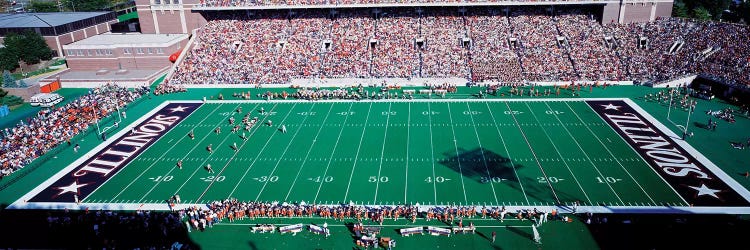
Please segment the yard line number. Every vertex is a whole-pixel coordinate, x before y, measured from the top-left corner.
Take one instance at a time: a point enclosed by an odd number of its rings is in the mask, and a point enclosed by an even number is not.
[[[205,177],[201,177],[200,179],[206,182],[210,182],[214,181],[218,182],[222,182],[227,178],[224,176],[209,176]]]
[[[255,180],[259,182],[277,182],[279,178],[278,176],[260,176],[252,179]]]
[[[309,178],[307,179],[309,180],[318,183],[324,182],[325,183],[329,183],[333,181],[334,179],[334,177],[332,176],[315,176],[317,177]]]
[[[374,183],[378,182],[385,183],[389,181],[389,180],[388,176],[380,176],[378,179],[378,176],[370,176],[368,180],[368,182]]]
[[[173,180],[173,176],[169,175],[165,176],[160,176],[147,178],[155,182],[168,182]]]
[[[442,183],[446,181],[450,181],[452,179],[445,178],[442,176],[437,176],[433,178],[431,177],[427,177],[424,181],[427,183],[431,183],[433,182],[438,183]]]
[[[595,177],[598,183],[603,183],[601,184],[608,183],[616,183],[620,181],[622,181],[622,179],[617,178],[609,176],[605,177]]]
[[[564,181],[565,179],[560,178],[552,176],[548,177],[547,177],[539,176],[541,177],[537,177],[538,182],[541,183],[549,182],[550,183],[557,183],[561,181]]]

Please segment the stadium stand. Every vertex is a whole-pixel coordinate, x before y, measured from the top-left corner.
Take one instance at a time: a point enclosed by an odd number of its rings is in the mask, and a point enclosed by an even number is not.
[[[748,26],[714,22],[698,22],[675,18],[661,18],[649,23],[629,24],[600,24],[591,13],[581,10],[558,9],[552,15],[543,8],[519,7],[505,14],[501,8],[410,8],[379,9],[267,11],[249,15],[243,12],[206,12],[209,22],[202,31],[195,45],[169,82],[180,84],[288,83],[292,79],[325,78],[377,78],[454,77],[465,78],[475,82],[496,81],[508,83],[529,81],[536,82],[574,81],[578,80],[601,81],[635,80],[642,83],[666,81],[692,74],[703,74],[737,84],[750,85],[748,60],[750,49],[747,45],[731,42],[748,39]]]
[[[145,93],[145,89],[130,90],[114,84],[106,84],[100,87],[93,89],[87,94],[60,107],[40,110],[37,116],[24,121],[20,121],[17,125],[11,128],[6,128],[0,132],[0,178],[11,174],[15,171],[25,166],[40,156],[57,146],[84,132],[99,119],[106,117],[112,113],[139,98]]]

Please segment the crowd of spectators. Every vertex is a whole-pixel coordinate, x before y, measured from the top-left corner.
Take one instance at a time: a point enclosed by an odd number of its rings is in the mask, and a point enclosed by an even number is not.
[[[0,132],[0,178],[22,168],[38,157],[43,155],[56,146],[65,143],[71,144],[70,139],[87,130],[91,125],[137,99],[145,93],[143,89],[131,91],[123,87],[111,83],[90,90],[88,94],[59,107],[55,107],[40,110],[36,116],[20,122],[14,127],[6,128]]]
[[[154,95],[161,95],[174,93],[185,92],[188,90],[182,85],[168,84],[159,84],[154,90]]]
[[[670,80],[690,74],[701,73],[736,84],[750,85],[750,45],[735,42],[750,39],[750,31],[747,26],[715,22],[698,22],[676,18],[660,18],[653,22],[624,24],[610,23],[602,26],[590,11],[561,9],[552,13],[543,8],[517,7],[507,12],[501,8],[403,8],[378,9],[266,11],[253,14],[234,12],[217,12],[208,15],[209,22],[202,30],[195,44],[169,83],[184,84],[248,83],[286,83],[293,79],[409,77],[453,77],[466,78],[476,82],[493,81],[517,83],[527,81],[570,81],[583,80],[596,81],[633,80],[641,82],[657,82]]]
[[[52,243],[58,246],[66,246],[72,248],[89,248],[110,249],[121,248],[136,249],[140,248],[147,249],[166,249],[171,246],[175,249],[188,249],[193,247],[185,245],[186,241],[185,226],[182,221],[187,220],[186,213],[168,212],[157,212],[141,210],[129,212],[123,212],[103,210],[90,211],[87,209],[83,211],[53,211],[47,212],[46,221],[48,226],[46,235],[53,235],[50,240],[56,240],[65,241],[65,243],[60,242]],[[36,230],[45,230],[43,227]]]
[[[350,204],[330,205],[319,205],[302,203],[272,202],[259,202],[255,201],[245,202],[230,198],[225,200],[210,202],[207,210],[196,207],[190,207],[183,211],[186,215],[192,229],[204,230],[211,227],[215,224],[225,220],[231,222],[236,220],[262,218],[295,217],[319,217],[342,221],[350,219],[355,219],[360,222],[369,220],[373,224],[382,224],[384,220],[394,220],[405,219],[414,222],[418,219],[433,220],[438,220],[451,225],[464,218],[470,219],[475,218],[489,218],[500,220],[513,218],[521,220],[531,220],[539,222],[542,217],[554,220],[567,219],[562,216],[557,209],[548,210],[530,209],[520,209],[512,211],[503,206],[488,207],[482,206],[430,206],[408,205],[372,206]]]
[[[406,3],[476,3],[499,2],[505,2],[509,0],[200,0],[200,6],[207,7],[233,7],[256,6],[266,6],[309,5],[342,5],[365,4],[383,4]],[[514,0],[517,2],[528,2],[535,1],[537,0]],[[565,2],[579,1],[581,0],[565,0]],[[544,0],[547,1],[563,1],[561,0]]]

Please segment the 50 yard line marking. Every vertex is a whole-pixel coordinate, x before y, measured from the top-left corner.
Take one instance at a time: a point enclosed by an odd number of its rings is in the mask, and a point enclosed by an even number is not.
[[[387,117],[384,135],[383,143],[381,150],[380,162],[378,172],[378,178],[376,182],[376,187],[373,204],[377,203],[377,197],[381,175],[381,173],[383,162],[384,151],[386,143],[386,141],[388,133],[387,134],[388,129],[388,125],[390,118],[391,114],[390,114],[392,106],[392,102],[389,102],[388,112],[389,114]]]
[[[506,153],[509,159],[512,158],[510,154],[509,150],[503,136],[498,127],[497,122],[487,101],[485,104],[486,105],[495,125],[496,130],[500,138]],[[521,190],[528,205],[530,205],[527,194],[526,193],[517,171],[513,162],[514,161],[509,161],[513,170],[517,180],[520,186]]]
[[[139,179],[159,161],[153,161],[151,164],[127,185],[118,193],[112,198],[108,202],[112,202],[118,197],[134,183]],[[185,136],[181,136],[177,143],[174,144],[163,153],[159,158],[160,159],[173,149],[177,144],[185,138]],[[220,104],[198,123],[200,124],[207,119],[207,118],[222,106],[225,104]],[[156,144],[158,142],[153,142],[152,146]],[[196,113],[197,110],[194,110],[192,114]],[[195,125],[193,129],[199,126]],[[145,149],[142,154],[146,152]],[[187,120],[186,117],[183,121]],[[166,134],[161,137],[167,136]],[[104,186],[103,183],[100,187]],[[158,185],[158,181],[155,185]],[[93,194],[94,192],[90,193]]]
[[[446,103],[448,109],[450,120],[452,132],[455,151],[459,168],[459,172],[461,177],[461,181],[463,192],[464,197],[464,201],[468,206],[468,201],[465,188],[463,175],[461,163],[461,158],[458,151],[457,140],[455,134],[455,130],[453,124],[452,112],[450,107],[450,103]]]
[[[495,202],[496,206],[499,203],[498,200],[496,192],[492,180],[493,176],[491,176],[487,162],[481,142],[473,116],[471,108],[468,102],[466,104],[469,111],[471,120],[473,125],[474,125],[473,128],[475,133],[482,158],[489,180],[496,203]]]
[[[271,172],[265,176],[269,176],[263,184],[255,199],[257,202],[262,193],[269,182],[270,176],[272,176],[279,165],[284,158],[285,154],[287,153],[289,148],[292,144],[297,135],[303,126],[299,126],[290,140],[288,144],[279,158]],[[312,149],[326,121],[330,114],[330,112],[334,104],[331,104],[326,116],[323,121],[321,126],[318,131],[313,142],[309,148]],[[309,116],[306,115],[301,124],[303,124]],[[314,103],[308,111],[310,113],[313,109]],[[283,120],[282,123],[283,125]]]
[[[343,200],[345,201],[347,200],[350,187],[354,171],[357,165],[358,159],[359,154],[364,136],[367,126],[367,122],[369,121],[369,117],[370,115],[373,102],[370,102],[370,105],[367,112],[366,120],[365,120],[359,143],[357,150],[357,152],[354,159],[354,163],[350,174],[350,177],[345,194],[345,196]]]
[[[259,157],[264,151],[267,146],[270,142],[273,137],[273,136],[277,134],[275,131],[266,141],[264,145],[258,153],[256,157],[254,157],[252,162],[248,168],[245,171],[242,176],[227,197],[227,198],[231,198],[234,193],[238,187],[242,182],[246,176],[248,172],[249,172],[260,157]],[[288,117],[293,111],[297,104],[297,102],[296,101],[293,105],[282,120],[281,125]],[[312,104],[310,110],[315,106],[315,105],[316,104]],[[304,119],[303,120],[303,124],[305,119],[308,117],[306,115]],[[265,116],[268,117],[270,116]]]
[[[327,173],[338,145],[346,123],[350,115],[346,115],[340,131],[333,149],[329,157],[326,167],[322,176],[324,179],[327,175]],[[323,179],[320,183],[314,199],[312,204],[316,204],[319,193],[322,188],[322,186],[325,182]],[[306,154],[305,159],[308,157],[312,149],[312,145]],[[347,112],[351,112],[351,109],[353,105],[353,101],[349,106]],[[289,192],[286,197],[288,197],[292,190],[294,184],[290,187]],[[300,170],[295,178],[295,183],[300,173],[302,168]],[[317,132],[320,133],[320,130]],[[317,140],[317,134],[316,137]],[[304,167],[304,161],[303,164]],[[329,112],[330,114],[330,109]]]

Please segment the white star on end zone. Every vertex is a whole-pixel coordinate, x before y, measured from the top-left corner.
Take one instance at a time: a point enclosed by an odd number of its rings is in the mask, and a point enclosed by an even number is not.
[[[89,184],[78,184],[76,180],[69,185],[70,186],[60,187],[55,187],[60,190],[61,190],[58,196],[68,192],[77,193],[79,188],[85,186]]]
[[[610,103],[611,104],[605,105],[600,105],[602,106],[606,109],[604,110],[609,110],[611,109],[619,111],[619,108],[622,106],[616,106]]]
[[[720,190],[711,189],[706,186],[705,184],[701,184],[701,186],[699,187],[687,186],[693,189],[698,191],[698,192],[697,196],[708,195],[718,199],[719,197],[715,194],[718,192],[720,192]]]
[[[180,112],[184,112],[188,107],[179,106],[177,107],[169,109],[172,111],[169,113]]]

